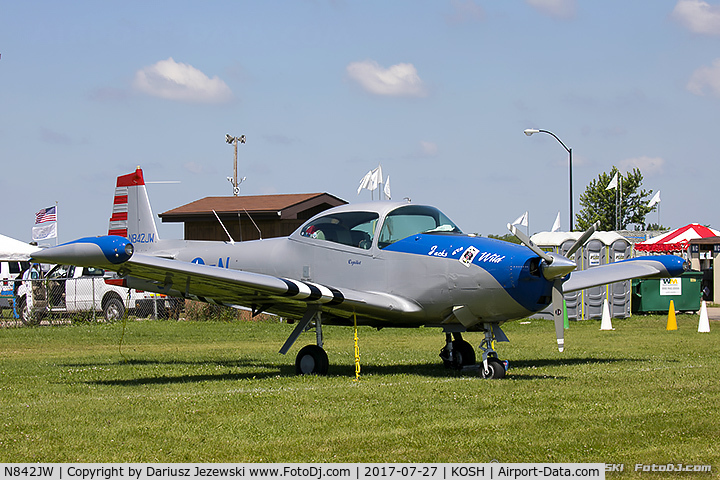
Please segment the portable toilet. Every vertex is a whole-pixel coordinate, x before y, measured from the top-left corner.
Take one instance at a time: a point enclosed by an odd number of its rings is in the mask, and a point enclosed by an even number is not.
[[[565,293],[564,297],[567,309],[568,318],[575,320],[601,318],[604,300],[607,299],[610,309],[610,315],[615,318],[625,318],[631,315],[631,281],[625,281],[594,287],[576,292]],[[578,271],[617,261],[623,260],[631,257],[632,248],[630,242],[616,232],[595,232],[587,243],[575,253],[575,258],[570,259],[576,261]],[[566,256],[570,248],[581,235],[581,232],[542,232],[532,235],[531,240],[543,250],[550,251]],[[546,310],[542,316],[551,316],[550,308]]]
[[[577,239],[581,236],[581,232],[540,232],[532,235],[531,240],[542,249],[565,256]],[[564,296],[568,318],[574,320],[578,318],[579,305],[581,296],[581,292],[572,292],[570,293],[565,293]],[[575,260],[577,265],[577,269],[580,270],[582,265],[580,251],[577,251],[571,260]],[[551,305],[540,313],[539,316],[543,317],[552,318]]]
[[[626,280],[608,285],[608,300],[611,318],[626,318],[631,316],[632,280]],[[630,242],[622,236],[615,234],[618,237],[613,240],[608,238],[608,251],[607,258],[609,263],[620,261],[630,258],[632,254],[632,246]]]
[[[593,319],[602,317],[603,302],[606,297],[606,288],[603,284],[599,286],[593,287],[584,290],[582,297],[582,319]],[[605,243],[595,235],[585,244],[582,250],[583,260],[583,270],[593,268],[607,263],[606,247]]]
[[[578,320],[578,313],[580,309],[580,303],[582,296],[580,291],[564,293],[564,296],[568,317],[570,319]],[[574,244],[577,238],[569,238],[563,242],[559,247],[559,254],[567,257],[567,253]],[[574,260],[577,266],[577,270],[582,270],[582,258],[581,249],[570,256],[570,260]],[[579,238],[579,234],[575,237]]]

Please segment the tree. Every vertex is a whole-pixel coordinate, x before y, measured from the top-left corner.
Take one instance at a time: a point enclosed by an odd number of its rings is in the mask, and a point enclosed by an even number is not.
[[[514,235],[509,233],[507,234],[501,235],[489,234],[487,238],[491,238],[517,244],[521,244],[521,241]]]
[[[648,213],[655,210],[658,206],[648,207],[648,198],[652,192],[640,188],[642,184],[643,176],[639,169],[635,168],[630,172],[620,176],[617,188],[607,189],[615,174],[620,172],[614,165],[610,173],[602,173],[588,185],[584,193],[580,195],[581,212],[576,215],[576,226],[578,230],[586,230],[596,221],[600,220],[600,230],[609,231],[615,230],[617,222],[616,202],[619,202],[620,209],[619,230],[627,229],[628,225],[635,224],[645,230],[645,218]],[[621,199],[616,199],[617,193],[621,193]]]

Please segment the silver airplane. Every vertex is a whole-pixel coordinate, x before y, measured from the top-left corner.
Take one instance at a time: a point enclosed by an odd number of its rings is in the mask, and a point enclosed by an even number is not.
[[[525,318],[552,305],[558,348],[564,350],[562,293],[633,278],[679,276],[687,267],[680,257],[669,255],[635,258],[576,272],[576,263],[559,254],[544,252],[513,226],[507,225],[525,246],[464,233],[436,207],[403,203],[379,202],[340,206],[317,214],[288,237],[241,242],[195,241],[159,239],[141,168],[118,178],[108,236],[84,238],[34,253],[34,261],[99,267],[118,272],[128,287],[251,310],[254,316],[265,311],[298,323],[279,352],[286,355],[300,334],[314,326],[317,341],[300,349],[295,362],[297,374],[327,374],[329,365],[322,338],[322,325],[368,325],[377,328],[435,326],[445,333],[445,344],[439,355],[447,368],[461,369],[476,365],[475,349],[462,336],[463,332],[480,331],[485,333],[479,349],[483,361],[477,367],[484,378],[503,378],[506,373],[505,363],[499,359],[493,341],[509,341],[500,326],[505,322]],[[584,244],[593,233],[592,227],[569,249],[568,257]]]

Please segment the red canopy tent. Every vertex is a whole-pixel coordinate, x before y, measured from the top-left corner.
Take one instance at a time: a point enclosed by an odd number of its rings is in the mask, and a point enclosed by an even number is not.
[[[663,253],[684,251],[688,248],[690,240],[711,237],[720,235],[720,231],[694,223],[671,231],[664,234],[634,245],[635,250],[646,252],[661,252]]]

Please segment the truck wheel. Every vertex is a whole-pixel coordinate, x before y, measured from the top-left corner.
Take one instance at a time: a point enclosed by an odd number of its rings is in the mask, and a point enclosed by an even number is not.
[[[25,296],[18,299],[17,309],[21,320],[23,324],[27,326],[31,326],[39,324],[39,315],[33,313],[28,305]]]
[[[104,303],[103,311],[106,322],[113,322],[122,319],[124,315],[125,309],[123,303],[120,299],[116,298],[110,298]]]

